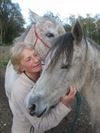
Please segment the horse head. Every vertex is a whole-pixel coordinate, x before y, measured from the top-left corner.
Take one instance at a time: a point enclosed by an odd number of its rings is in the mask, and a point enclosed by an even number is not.
[[[38,116],[44,112],[47,111],[53,106],[59,102],[60,97],[64,95],[64,93],[66,93],[68,89],[71,84],[76,83],[79,88],[82,83],[79,79],[81,75],[82,76],[80,72],[82,67],[82,65],[85,59],[84,52],[85,54],[85,48],[83,45],[84,41],[82,39],[82,30],[80,25],[79,22],[77,22],[72,30],[72,32],[66,33],[63,35],[62,35],[55,40],[53,46],[49,52],[45,61],[45,65],[42,73],[39,79],[29,94],[27,98],[26,103],[27,108],[31,108],[31,114],[34,114]],[[34,106],[34,109],[30,107]]]
[[[46,56],[49,50],[52,46],[51,46],[53,39],[64,33],[65,33],[65,31],[63,25],[59,22],[58,22],[53,18],[45,16],[42,17],[31,11],[31,15],[33,23],[29,26],[23,34],[15,39],[14,42],[15,45],[19,45],[19,42],[25,42],[26,45],[31,45],[40,55],[43,60]],[[10,99],[11,91],[11,87],[12,89],[13,84],[15,81],[19,76],[15,70],[14,70],[12,65],[11,62],[9,62],[6,69],[5,80],[5,89],[7,97]],[[10,79],[9,77],[10,74]]]
[[[33,23],[32,24],[25,32],[23,35],[18,38],[17,39],[17,43],[20,40],[33,46],[33,47],[39,54],[43,59],[46,57],[48,50],[52,47],[51,44],[53,43],[51,43],[54,39],[60,35],[63,35],[61,34],[65,33],[64,27],[62,25],[60,21],[58,22],[55,18],[48,16],[42,16],[42,17],[35,13],[30,10],[31,15],[31,19]]]

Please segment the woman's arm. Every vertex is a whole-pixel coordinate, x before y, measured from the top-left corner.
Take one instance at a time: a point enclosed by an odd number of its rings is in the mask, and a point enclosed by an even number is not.
[[[52,128],[57,126],[65,116],[69,113],[71,109],[66,106],[74,99],[74,98],[76,91],[76,90],[75,86],[71,86],[70,89],[70,90],[69,94],[64,95],[61,99],[61,101],[52,109],[47,113],[49,114],[47,114],[43,117],[37,118],[39,117],[29,115],[29,114],[26,109],[24,105],[25,104],[21,104],[21,100],[20,100],[16,102],[19,104],[19,108],[25,115],[25,116],[30,122],[36,130],[42,131],[46,131]],[[18,98],[16,99],[18,100]]]

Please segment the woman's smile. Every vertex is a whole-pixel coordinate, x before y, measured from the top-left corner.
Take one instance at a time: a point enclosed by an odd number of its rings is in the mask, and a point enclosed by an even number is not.
[[[42,67],[41,66],[41,63],[36,64],[38,65],[33,66],[33,69],[38,68]]]

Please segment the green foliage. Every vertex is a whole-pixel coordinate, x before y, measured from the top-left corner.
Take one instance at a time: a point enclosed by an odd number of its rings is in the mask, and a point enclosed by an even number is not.
[[[68,24],[64,24],[64,28],[66,32],[71,31],[72,26]]]
[[[3,59],[5,60],[1,60],[0,63],[0,68],[3,68],[7,66],[9,59]]]
[[[25,22],[24,21],[23,17],[21,13],[21,11],[18,4],[17,3],[15,4],[11,3],[11,0],[0,0],[0,42],[1,46],[3,44],[11,43],[14,38],[20,35],[20,34],[24,29],[23,25],[24,25]]]
[[[10,56],[9,54],[10,46],[0,46],[0,68],[5,67],[6,67],[7,64],[9,60]]]
[[[18,4],[17,3],[15,4],[11,3],[11,0],[0,0],[0,45],[5,44],[10,44],[14,38],[18,36],[24,31],[24,26],[23,28],[24,23],[25,23]],[[74,25],[77,18],[80,22],[82,26],[84,34],[99,44],[100,44],[100,14],[96,14],[93,18],[90,14],[87,14],[87,16],[85,18],[81,16],[78,16],[76,19],[76,16],[74,15],[69,16],[69,18],[66,18],[66,21],[64,21],[64,24],[63,24],[66,31],[70,31],[73,25],[73,23]],[[58,14],[54,15],[51,11],[47,11],[44,16],[48,16],[52,17],[58,21],[63,23],[63,22],[60,18]],[[30,22],[32,22],[31,18],[31,14],[29,14],[30,20]]]

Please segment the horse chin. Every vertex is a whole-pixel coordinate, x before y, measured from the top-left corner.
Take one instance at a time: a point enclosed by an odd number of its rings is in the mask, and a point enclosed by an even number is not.
[[[47,111],[46,110],[45,108],[44,111],[38,114],[35,115],[39,118],[45,116]]]

